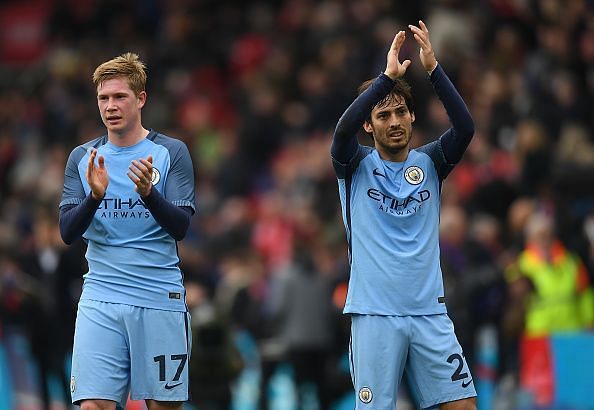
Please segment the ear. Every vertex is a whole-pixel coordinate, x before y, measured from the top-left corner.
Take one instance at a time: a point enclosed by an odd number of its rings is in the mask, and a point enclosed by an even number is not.
[[[139,108],[141,108],[145,105],[147,97],[146,91],[141,91],[138,96],[138,102]]]
[[[373,128],[369,121],[365,121],[363,125],[364,130],[368,133],[371,134],[373,134]]]
[[[411,112],[411,123],[414,123],[415,121],[415,116],[414,112]]]

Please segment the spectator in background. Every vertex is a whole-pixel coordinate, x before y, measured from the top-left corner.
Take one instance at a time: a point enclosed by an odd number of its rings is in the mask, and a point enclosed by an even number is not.
[[[508,323],[515,332],[530,337],[542,336],[563,332],[573,332],[590,328],[594,325],[594,295],[590,285],[588,273],[584,264],[578,256],[566,248],[556,236],[553,219],[545,213],[537,212],[528,219],[525,230],[526,245],[515,263],[505,272],[509,285],[510,303],[508,307]]]
[[[35,321],[34,315],[38,315],[41,297],[43,291],[38,281],[21,269],[15,250],[7,248],[0,248],[0,341],[5,347],[7,354],[7,364],[10,374],[10,380],[13,390],[25,395],[33,386],[35,377],[31,366],[23,366],[30,360],[31,336],[31,320]]]
[[[45,410],[51,407],[49,383],[51,374],[57,378],[60,388],[59,393],[61,399],[68,400],[70,393],[70,377],[66,369],[66,360],[69,356],[72,344],[76,313],[76,308],[82,282],[81,272],[85,270],[84,255],[84,247],[82,241],[77,241],[68,248],[61,240],[55,213],[47,204],[39,204],[36,209],[33,219],[32,233],[21,255],[21,265],[26,273],[38,283],[38,296],[30,307],[27,322],[31,344],[32,353],[39,366],[41,397]]]
[[[448,313],[457,327],[457,335],[470,367],[474,366],[476,337],[479,327],[498,322],[504,286],[502,286],[502,274],[497,265],[497,257],[498,249],[488,249],[497,246],[496,239],[488,237],[497,226],[489,226],[492,222],[486,216],[477,217],[471,222],[462,208],[454,206],[444,206],[440,214],[440,239],[441,267],[443,274],[445,294],[448,298]]]
[[[232,385],[240,373],[243,367],[242,359],[233,339],[233,334],[229,318],[223,315],[212,301],[208,287],[199,281],[191,278],[186,281],[185,286],[187,293],[186,301],[192,317],[191,325],[192,335],[192,357],[189,364],[191,384],[190,388],[193,404],[201,410],[227,410],[231,408],[232,400]]]
[[[555,360],[545,347],[552,343],[550,336],[571,335],[590,328],[594,325],[594,296],[585,266],[579,256],[567,248],[558,238],[552,217],[548,213],[538,210],[528,218],[525,227],[525,246],[514,263],[508,267],[505,274],[508,282],[508,295],[502,329],[504,369],[507,375],[518,378],[521,388],[531,392],[537,405],[553,404],[553,389],[551,375],[551,361]]]
[[[332,394],[329,381],[329,367],[333,362],[332,357],[338,317],[340,313],[333,304],[332,299],[334,280],[327,268],[325,248],[320,240],[304,243],[303,239],[296,239],[293,261],[284,271],[278,274],[276,280],[280,288],[278,310],[280,326],[280,338],[286,350],[286,358],[293,367],[297,389],[298,409],[304,409],[304,399],[308,385],[313,386],[321,409],[330,408]]]

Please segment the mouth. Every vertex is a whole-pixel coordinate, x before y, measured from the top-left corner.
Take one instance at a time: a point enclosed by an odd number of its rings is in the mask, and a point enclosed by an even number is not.
[[[395,131],[388,133],[388,137],[397,139],[402,138],[405,136],[405,132],[402,130],[397,130],[399,131]]]
[[[114,124],[119,122],[122,118],[123,117],[117,116],[109,116],[107,117],[106,118],[106,122],[110,124]]]

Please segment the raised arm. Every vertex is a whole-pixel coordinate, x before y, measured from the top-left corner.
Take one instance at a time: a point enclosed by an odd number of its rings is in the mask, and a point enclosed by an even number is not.
[[[331,150],[332,157],[339,162],[345,164],[352,160],[357,151],[358,144],[356,136],[363,123],[369,116],[374,106],[386,96],[390,92],[394,85],[393,80],[403,76],[411,62],[410,60],[399,62],[399,55],[400,49],[405,39],[405,31],[399,31],[394,37],[387,55],[386,69],[381,75],[376,78],[371,86],[355,99],[340,118],[335,129]]]
[[[442,148],[446,159],[450,164],[454,164],[460,161],[474,134],[474,122],[466,105],[454,86],[439,64],[431,75],[431,82],[448,115],[452,125],[441,137]]]
[[[356,154],[358,146],[357,133],[364,122],[369,116],[373,107],[389,93],[393,86],[393,81],[383,73],[377,77],[369,88],[356,98],[343,114],[339,120],[334,133],[331,149],[331,155],[337,161],[343,164],[350,162]]]
[[[449,117],[452,127],[441,136],[440,140],[445,158],[449,164],[454,164],[460,161],[474,134],[474,122],[466,105],[462,98],[442,68],[438,63],[435,57],[429,37],[429,31],[424,22],[420,20],[419,26],[409,25],[414,37],[420,48],[419,55],[424,68],[429,73],[431,82]]]

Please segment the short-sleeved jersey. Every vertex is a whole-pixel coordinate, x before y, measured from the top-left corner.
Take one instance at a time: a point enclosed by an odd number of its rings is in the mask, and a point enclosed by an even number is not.
[[[404,162],[392,162],[381,159],[376,149],[360,145],[354,158],[347,165],[333,161],[338,178],[339,192],[348,241],[351,270],[349,288],[344,313],[386,315],[424,315],[445,313],[444,292],[440,261],[438,234],[442,180],[452,168],[447,162],[441,150],[441,142],[438,140],[411,151]]]
[[[127,174],[132,161],[153,156],[153,189],[157,189],[165,199],[178,206],[186,206],[195,209],[193,165],[187,148],[184,143],[151,130],[146,138],[131,147],[119,147],[109,142],[106,135],[95,139],[74,149],[67,162],[63,194],[60,206],[81,203],[91,191],[86,179],[88,157],[93,147],[104,157],[109,179],[107,191],[83,237],[89,243],[86,256],[90,270],[84,276],[84,283],[81,298],[144,307],[178,311],[186,311],[185,295],[176,242],[156,221],[139,196]]]

